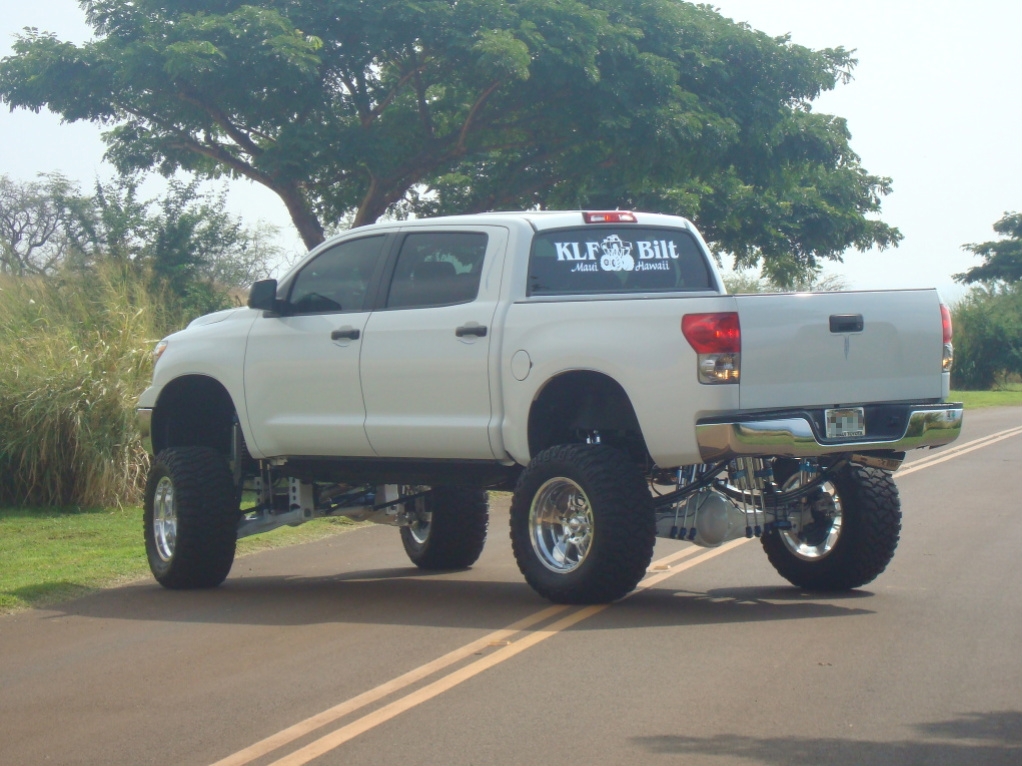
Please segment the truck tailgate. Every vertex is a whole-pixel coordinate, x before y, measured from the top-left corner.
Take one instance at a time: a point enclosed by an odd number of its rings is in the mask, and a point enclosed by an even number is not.
[[[744,295],[736,296],[741,328],[741,368],[740,405],[743,410],[842,405],[875,402],[940,400],[942,393],[942,359],[943,339],[939,297],[934,289],[868,292]]]

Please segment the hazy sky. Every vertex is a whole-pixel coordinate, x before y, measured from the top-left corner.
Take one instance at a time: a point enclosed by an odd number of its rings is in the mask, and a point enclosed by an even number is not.
[[[852,146],[869,172],[892,177],[894,192],[884,201],[882,219],[900,228],[905,237],[899,248],[881,253],[847,253],[843,264],[828,265],[827,272],[841,275],[853,289],[870,289],[937,286],[948,299],[962,293],[949,276],[980,262],[960,246],[995,238],[991,226],[1006,211],[1022,211],[1022,2],[1015,0],[717,0],[720,13],[773,35],[789,34],[794,42],[813,48],[844,46],[855,51],[859,60],[854,81],[822,96],[813,109],[847,118],[852,135]],[[0,172],[27,181],[38,172],[58,170],[88,186],[96,176],[109,177],[113,171],[103,163],[99,129],[88,124],[61,125],[54,115],[1,111],[0,116]],[[0,0],[0,56],[7,55],[15,32],[32,25],[78,43],[90,35],[76,0]],[[281,202],[270,192],[248,182],[235,182],[230,193],[230,206],[252,224],[261,219],[282,227],[288,247],[301,248]]]

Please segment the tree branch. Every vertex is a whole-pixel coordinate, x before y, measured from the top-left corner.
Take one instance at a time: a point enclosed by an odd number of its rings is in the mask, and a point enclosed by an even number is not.
[[[338,71],[337,76],[348,91],[359,115],[359,119],[364,128],[371,121],[364,91],[358,90],[347,73]]]
[[[457,150],[459,153],[464,151],[465,146],[465,141],[474,119],[478,112],[492,93],[496,91],[503,81],[499,79],[491,84],[480,96],[473,105],[468,114],[460,132],[457,144]]]
[[[417,69],[415,75],[415,87],[420,120],[427,135],[431,139],[435,138],[435,133],[431,114],[426,99],[426,88],[421,78],[421,70]]]
[[[176,95],[183,101],[197,107],[208,115],[244,150],[253,156],[260,156],[264,151],[251,140],[250,136],[232,123],[226,113],[214,106],[206,103],[195,94],[182,90]]]
[[[393,101],[408,82],[417,76],[427,65],[429,61],[425,61],[418,65],[413,67],[412,70],[403,75],[383,101],[377,104],[371,111],[368,120],[363,120],[363,127],[368,127],[370,123],[380,116]]]

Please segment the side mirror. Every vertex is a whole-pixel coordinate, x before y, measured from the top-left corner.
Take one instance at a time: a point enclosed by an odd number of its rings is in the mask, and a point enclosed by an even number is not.
[[[247,303],[248,307],[252,308],[276,313],[279,309],[279,304],[276,297],[277,285],[277,280],[273,279],[259,280],[253,284],[250,290]]]

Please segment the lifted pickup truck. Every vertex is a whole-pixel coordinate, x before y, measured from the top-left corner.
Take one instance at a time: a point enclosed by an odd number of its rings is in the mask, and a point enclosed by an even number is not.
[[[425,569],[468,568],[481,554],[488,526],[487,489],[513,490],[510,532],[516,561],[531,587],[554,602],[608,602],[632,591],[649,566],[656,536],[713,547],[740,536],[758,536],[776,571],[800,588],[838,590],[860,587],[881,574],[894,554],[900,532],[900,501],[891,476],[908,450],[948,444],[960,434],[963,407],[947,402],[952,355],[950,314],[934,290],[778,295],[727,295],[704,241],[687,219],[641,212],[505,212],[389,223],[352,230],[316,248],[282,279],[255,283],[247,306],[203,317],[158,343],[153,384],[141,397],[137,416],[154,454],[145,494],[145,542],[155,579],[169,588],[213,587],[227,578],[239,537],[332,514],[397,526],[411,562]]]

